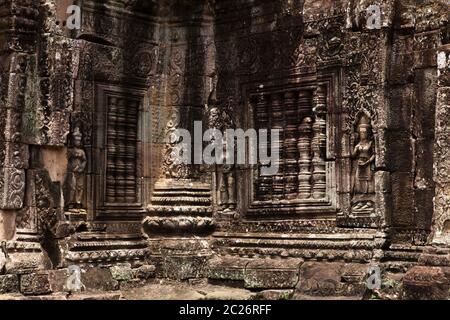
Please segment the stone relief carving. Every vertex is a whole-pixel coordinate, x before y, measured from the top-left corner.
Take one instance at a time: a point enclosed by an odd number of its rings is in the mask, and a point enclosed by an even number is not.
[[[229,155],[226,153],[231,151],[227,147],[228,143],[226,129],[234,129],[235,125],[231,115],[231,110],[230,106],[224,107],[217,100],[217,93],[216,89],[217,85],[217,79],[214,75],[213,86],[208,99],[207,111],[208,117],[208,125],[209,129],[216,129],[222,132],[223,135],[221,143],[223,146],[223,165],[215,165],[215,172],[219,186],[218,187],[219,191],[218,194],[220,209],[224,212],[230,212],[236,210],[236,198],[235,165],[227,163],[227,158],[233,155]],[[231,152],[235,152],[233,149]]]
[[[66,190],[65,199],[66,206],[70,209],[75,209],[77,210],[82,209],[83,205],[82,203],[85,190],[85,172],[87,161],[85,150],[84,152],[82,141],[83,137],[79,127],[76,127],[72,135],[72,139],[73,147],[68,150],[68,170],[65,182],[65,188]]]
[[[358,122],[356,126],[357,142],[351,154],[353,166],[352,177],[352,213],[372,213],[374,209],[373,197],[375,192],[374,170],[375,154],[375,148],[372,133],[372,126],[369,118],[365,113],[361,114]]]
[[[176,130],[180,128],[181,116],[179,110],[173,109],[170,117],[166,125],[165,132],[166,142],[163,153],[162,178],[171,179],[188,179],[191,175],[191,171],[188,165],[183,163],[179,160],[183,157],[183,148],[181,148],[180,143],[182,142],[182,138],[177,134]]]
[[[333,1],[216,1],[204,19],[191,8],[198,6],[196,1],[184,1],[189,13],[171,6],[163,15],[152,8],[157,4],[138,0],[107,1],[97,9],[95,0],[83,1],[86,8],[83,30],[75,33],[80,65],[73,66],[71,52],[73,43],[52,20],[58,1],[0,0],[0,8],[15,9],[11,30],[2,26],[0,80],[0,207],[18,212],[18,229],[33,229],[38,215],[42,231],[58,234],[58,223],[62,221],[59,183],[53,183],[36,162],[30,169],[27,162],[43,147],[68,147],[69,120],[83,125],[73,131],[73,141],[68,153],[69,173],[66,179],[68,209],[82,211],[85,195],[109,192],[112,208],[98,221],[95,207],[89,227],[92,241],[67,241],[67,261],[88,264],[126,262],[139,264],[155,252],[147,249],[151,241],[171,249],[177,258],[192,259],[194,250],[187,241],[176,239],[188,253],[173,247],[167,238],[175,235],[185,237],[209,236],[215,225],[219,232],[203,243],[213,246],[215,256],[225,255],[234,262],[247,259],[299,257],[304,260],[315,259],[318,264],[339,261],[361,265],[361,272],[328,272],[329,264],[317,271],[299,275],[305,295],[354,294],[350,284],[364,276],[366,262],[376,260],[379,253],[387,260],[415,263],[418,255],[400,249],[381,251],[386,235],[393,244],[424,245],[432,217],[421,212],[434,205],[433,229],[448,238],[450,228],[448,186],[448,127],[443,116],[436,117],[436,128],[430,128],[430,141],[436,137],[434,160],[436,189],[410,188],[409,163],[424,162],[421,148],[400,156],[394,155],[397,136],[407,137],[403,141],[423,139],[425,132],[412,127],[423,118],[414,110],[414,95],[435,97],[437,91],[419,78],[425,68],[433,77],[437,71],[434,54],[440,45],[440,33],[448,22],[448,0],[435,0],[417,4],[413,0],[381,1],[383,29],[367,31],[365,10],[371,0]],[[238,219],[224,222],[212,216],[210,174],[201,171],[199,179],[192,178],[194,168],[173,160],[179,156],[177,128],[187,128],[205,103],[207,71],[214,64],[225,84],[219,93],[211,93],[208,105],[208,126],[223,131],[240,123],[249,124],[252,118],[241,110],[243,95],[256,93],[253,101],[256,127],[280,129],[281,172],[274,177],[245,174],[247,169],[224,164],[213,168],[217,178],[216,192],[221,212],[236,210],[237,181],[254,185],[256,211],[274,215],[268,219]],[[168,137],[165,147],[147,131],[141,138],[158,145],[153,150],[164,151],[163,159],[134,146],[136,117],[133,112],[110,112],[100,124],[96,116],[97,83],[119,87],[124,92],[136,85],[149,93],[150,106],[156,112],[143,119],[144,127],[151,123]],[[85,186],[86,154],[95,155],[99,133],[95,129],[104,125],[105,139],[105,164],[91,175],[94,180],[101,170],[109,182]],[[146,180],[142,205],[149,206],[144,228],[153,238],[143,241],[130,238],[119,240],[122,234],[140,236],[138,218],[131,224],[128,205],[134,203],[141,179]],[[447,113],[449,73],[442,68],[439,107]],[[408,4],[407,12],[397,12],[401,24],[390,24],[393,3],[396,7]],[[173,27],[159,24],[160,20],[196,17],[187,25],[182,19]],[[386,76],[391,67],[399,74],[412,73],[401,82]],[[393,210],[392,234],[385,233],[383,215],[389,216]],[[25,110],[37,110],[33,114],[23,115],[23,91],[30,104]],[[216,55],[204,52],[205,38],[218,51]],[[147,161],[152,161],[150,177],[139,167]],[[122,103],[108,103],[109,111],[129,107]],[[38,36],[34,33],[38,15],[44,26]],[[169,110],[172,114],[167,124],[159,119]],[[299,213],[314,214],[313,219],[297,218]],[[162,164],[163,170],[159,185],[154,183],[158,174]],[[328,207],[328,194],[338,195]],[[397,115],[390,111],[394,105],[401,110]],[[339,225],[340,212],[348,221]],[[25,132],[21,120],[33,128]],[[313,15],[302,17],[314,5]],[[396,55],[405,60],[397,67]],[[31,201],[22,194],[30,189]],[[369,228],[382,236],[374,240],[372,232]],[[33,89],[22,90],[24,81]],[[209,23],[214,30],[201,28]],[[448,34],[442,37],[442,42],[448,42]],[[78,99],[71,101],[74,90]],[[170,16],[177,9],[179,17]],[[348,4],[348,13],[341,11]],[[94,168],[98,160],[93,156]],[[124,250],[129,245],[136,249]]]
[[[377,110],[378,106],[378,99],[377,92],[373,90],[368,86],[361,85],[359,82],[354,81],[353,83],[350,78],[346,90],[345,98],[343,103],[344,107],[348,113],[348,117],[346,123],[346,129],[349,134],[353,131],[352,125],[358,121],[357,116],[362,112],[367,114],[370,118],[372,123],[376,123],[378,119],[378,114]]]

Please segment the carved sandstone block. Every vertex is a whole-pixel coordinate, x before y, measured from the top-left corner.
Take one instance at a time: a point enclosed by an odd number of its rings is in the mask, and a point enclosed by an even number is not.
[[[1,275],[0,278],[0,294],[13,293],[15,293],[19,291],[19,279],[17,275]]]
[[[50,285],[48,274],[44,273],[40,274],[34,273],[29,274],[25,274],[20,277],[20,290],[22,294],[27,295],[43,295],[48,294],[52,292]]]
[[[303,259],[289,259],[277,260],[266,259],[262,260],[253,260],[246,266],[244,276],[245,287],[253,289],[269,289],[267,288],[285,289],[294,288],[297,284],[299,280],[299,273],[300,267],[303,262]]]
[[[3,181],[3,183],[0,187],[0,208],[6,210],[10,210],[21,209],[23,205],[25,193],[25,171],[20,169],[5,167],[0,173],[0,177]]]
[[[440,87],[437,91],[436,112],[435,117],[436,121],[435,128],[436,134],[444,134],[450,132],[450,127],[448,123],[448,119],[450,118],[450,87]]]
[[[86,290],[103,291],[114,291],[119,289],[119,283],[113,277],[109,269],[105,268],[95,267],[93,268],[89,268],[81,273],[81,282],[86,286]]]
[[[142,279],[146,280],[155,276],[156,267],[152,265],[144,265],[138,268],[134,269],[133,268],[133,272],[134,278]]]
[[[416,300],[443,300],[448,299],[449,295],[450,284],[441,267],[432,267],[416,266],[408,271],[403,279],[404,297],[405,299]]]
[[[209,261],[209,272],[208,276],[210,279],[221,280],[243,281],[245,276],[245,272],[246,266],[250,263],[251,259],[235,257],[218,257]]]
[[[123,264],[114,266],[110,268],[111,274],[114,279],[118,281],[128,281],[132,280],[134,276],[131,268],[131,264],[127,263],[129,264]]]
[[[314,262],[307,262],[300,268],[300,279],[296,289],[296,295],[325,296],[337,295],[342,296],[362,296],[366,287],[364,281],[367,270],[367,265],[361,264],[326,263]]]

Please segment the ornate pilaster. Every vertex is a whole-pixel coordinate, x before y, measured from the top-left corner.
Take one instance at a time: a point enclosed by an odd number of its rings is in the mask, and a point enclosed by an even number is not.
[[[285,126],[284,107],[282,103],[280,94],[276,93],[271,96],[272,123],[272,129],[279,131],[279,140],[275,141],[275,145],[279,148],[279,152],[278,169],[279,167],[278,173],[273,176],[273,181],[272,198],[276,200],[280,200],[284,198],[284,189],[285,181],[284,172],[285,168],[284,151],[284,142]]]
[[[284,103],[286,122],[284,145],[285,165],[285,197],[289,200],[297,198],[298,190],[298,174],[299,170],[298,163],[298,148],[297,144],[298,130],[298,114],[296,100],[296,91],[288,91],[284,93]]]
[[[315,92],[315,105],[314,109],[315,121],[313,127],[314,136],[313,141],[313,158],[312,162],[313,166],[313,174],[312,179],[313,189],[312,194],[314,199],[324,199],[326,196],[326,133],[326,115],[327,109],[326,88],[320,85]]]
[[[448,137],[450,133],[450,126],[448,122],[449,112],[450,90],[450,45],[442,46],[438,51],[438,83],[436,109],[435,130],[434,161],[434,180],[436,184],[434,207],[434,213],[432,225],[432,244],[450,246],[450,177],[449,173],[450,167],[450,160],[448,156]]]
[[[265,129],[269,128],[270,124],[268,106],[268,96],[263,94],[257,96],[256,101],[254,106],[255,112],[255,129]],[[270,199],[272,194],[272,189],[273,185],[272,181],[272,177],[265,175],[260,174],[260,169],[259,167],[256,173],[257,177],[255,180],[255,187],[257,199],[260,200],[265,201]],[[260,143],[259,145],[260,151],[264,150],[268,150],[269,145]]]
[[[42,267],[43,263],[40,244],[38,242],[39,223],[37,214],[26,206],[27,201],[25,193],[29,168],[29,147],[25,141],[23,133],[24,124],[23,120],[26,116],[29,89],[33,82],[32,73],[35,57],[38,23],[38,2],[27,0],[7,0],[0,3],[0,46],[0,149],[2,150],[0,158],[0,241],[8,241],[1,247],[7,257],[6,266],[6,272],[13,273]]]
[[[312,132],[312,128],[313,120],[309,117],[305,117],[302,121],[299,127],[299,140],[298,144],[299,154],[300,155],[298,163],[299,163],[299,178],[298,176],[299,184],[299,199],[306,199],[310,198],[312,193],[311,176],[311,152]]]
[[[300,199],[309,199],[312,195],[312,187],[311,182],[312,172],[311,174],[312,156],[311,149],[313,129],[313,119],[309,116],[307,116],[302,119],[298,128],[299,134],[298,144],[299,158],[298,164],[299,166],[299,171],[298,182],[299,180],[298,194]],[[310,98],[310,94],[305,91],[301,91],[299,97],[299,110],[309,110]]]

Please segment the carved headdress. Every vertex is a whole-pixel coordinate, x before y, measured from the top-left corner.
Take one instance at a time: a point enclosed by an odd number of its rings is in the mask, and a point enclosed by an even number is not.
[[[366,114],[363,113],[360,118],[358,124],[358,128],[362,128],[371,129],[371,122],[369,118]]]

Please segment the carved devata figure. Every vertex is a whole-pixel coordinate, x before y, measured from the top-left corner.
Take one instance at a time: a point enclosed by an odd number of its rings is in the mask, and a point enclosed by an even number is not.
[[[219,203],[221,211],[225,213],[232,212],[236,209],[236,199],[235,176],[235,168],[234,164],[227,163],[227,152],[235,152],[231,148],[227,148],[227,137],[226,130],[234,127],[233,121],[228,111],[224,108],[220,107],[217,101],[216,92],[217,78],[214,74],[212,88],[208,101],[208,127],[211,129],[216,129],[222,132],[223,160],[223,164],[216,167],[216,174],[219,185]]]
[[[84,175],[87,162],[86,154],[82,147],[82,134],[78,126],[76,127],[72,135],[73,148],[69,149],[68,160],[68,172],[66,177],[65,186],[66,193],[65,198],[66,203],[69,209],[82,210],[82,202],[85,186],[85,179]]]
[[[375,151],[371,125],[369,117],[364,114],[359,117],[356,129],[358,135],[357,142],[352,152],[353,165],[352,182],[352,211],[355,213],[370,213],[374,210],[373,197],[375,192],[374,181],[374,171]]]

